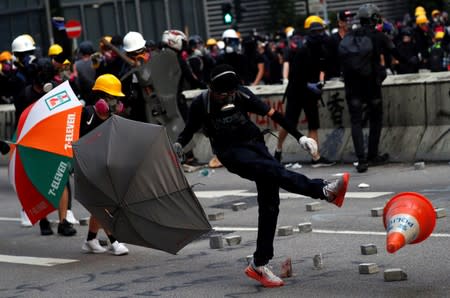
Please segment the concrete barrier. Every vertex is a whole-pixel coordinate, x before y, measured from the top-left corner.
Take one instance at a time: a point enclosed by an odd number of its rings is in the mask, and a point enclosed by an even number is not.
[[[411,162],[417,160],[441,161],[450,159],[450,71],[439,73],[425,73],[389,76],[383,84],[383,127],[380,142],[380,153],[387,152],[391,155],[391,160],[399,162]],[[345,99],[344,84],[339,81],[328,81],[324,89],[323,98],[325,105],[319,109],[321,128],[319,132],[319,140],[320,150],[322,154],[332,160],[348,162],[356,160],[351,135],[350,117]],[[268,85],[264,86],[249,87],[253,92],[277,111],[284,111],[282,102],[285,86],[281,85]],[[309,155],[303,151],[292,137],[288,137],[283,147],[283,161],[287,162],[296,161],[310,161]],[[200,160],[206,161],[212,156],[210,148],[201,148],[209,144],[200,137],[196,140],[202,139],[195,147],[194,152]],[[261,129],[270,128],[276,133],[278,126],[266,117],[250,115]],[[277,138],[269,134],[265,138],[270,151],[275,149]],[[303,133],[307,133],[307,123],[303,113],[297,126]],[[190,99],[199,94],[200,90],[191,90],[184,93]],[[368,136],[368,123],[366,123],[364,130],[366,147]]]
[[[383,127],[380,142],[380,153],[387,152],[391,155],[391,161],[406,162],[412,162],[417,160],[432,161],[446,161],[450,159],[450,71],[439,73],[425,73],[389,76],[383,84]],[[351,135],[350,117],[345,99],[344,84],[339,81],[328,81],[325,86],[323,96],[324,106],[320,107],[319,112],[321,127],[319,131],[319,142],[321,154],[332,160],[348,162],[356,160]],[[284,107],[282,100],[286,85],[262,85],[249,88],[258,96],[277,111],[284,112]],[[15,119],[13,105],[0,105],[0,139],[8,139],[12,137]],[[293,137],[288,137],[283,147],[283,161],[287,162],[298,161],[310,161],[310,156],[301,149]],[[207,162],[212,156],[212,151],[208,140],[203,134],[197,133],[190,145],[199,161]],[[261,129],[271,129],[276,136],[279,128],[270,118],[254,115],[249,115]],[[273,153],[277,142],[277,137],[267,133],[265,137],[267,146]],[[307,134],[307,122],[303,113],[299,119],[298,127],[303,133]],[[193,99],[202,90],[191,90],[183,92],[189,100]],[[364,129],[366,148],[368,135],[367,123]],[[0,162],[6,158],[1,156]]]

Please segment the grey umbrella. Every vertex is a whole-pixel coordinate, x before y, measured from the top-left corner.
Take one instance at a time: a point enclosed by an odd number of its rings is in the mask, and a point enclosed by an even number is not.
[[[201,206],[187,181],[180,164],[172,148],[164,127],[157,125],[134,121],[114,115],[73,144],[75,165],[75,197],[93,216],[121,242],[154,248],[175,254],[186,245],[212,229]]]

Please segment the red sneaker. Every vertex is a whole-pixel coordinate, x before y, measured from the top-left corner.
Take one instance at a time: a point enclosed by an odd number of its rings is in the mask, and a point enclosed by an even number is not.
[[[284,283],[282,279],[281,279],[277,276],[266,266],[260,266],[255,269],[252,265],[249,265],[245,270],[245,274],[249,277],[258,281],[265,287],[279,287],[284,285]]]
[[[340,176],[336,179],[332,181],[327,183],[324,187],[324,192],[327,197],[327,201],[334,204],[339,207],[342,207],[347,189],[348,184],[350,177],[350,175],[347,171]]]

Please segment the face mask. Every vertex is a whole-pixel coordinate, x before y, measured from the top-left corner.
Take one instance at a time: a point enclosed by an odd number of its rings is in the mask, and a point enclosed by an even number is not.
[[[227,94],[224,98],[222,95],[218,96],[217,95],[214,99],[215,104],[219,107],[221,112],[225,112],[231,110],[235,108],[234,101],[235,103],[235,93],[231,94]]]
[[[123,112],[124,110],[124,106],[122,102],[120,100],[114,99],[107,100],[103,99],[99,99],[96,103],[95,105],[95,109],[99,116],[107,117],[111,114],[119,114]]]

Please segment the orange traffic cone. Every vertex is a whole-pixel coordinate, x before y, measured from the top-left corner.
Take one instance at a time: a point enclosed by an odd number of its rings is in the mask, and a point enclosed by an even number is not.
[[[406,192],[395,195],[384,207],[383,222],[387,232],[387,252],[394,253],[406,244],[415,244],[427,239],[434,229],[436,221],[435,211],[430,201],[420,194],[412,192]]]

